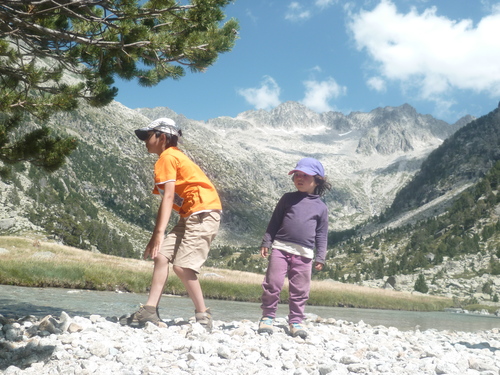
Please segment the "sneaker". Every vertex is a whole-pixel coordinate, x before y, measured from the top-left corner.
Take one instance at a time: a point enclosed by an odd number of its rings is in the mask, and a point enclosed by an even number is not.
[[[262,333],[273,334],[274,329],[273,328],[274,318],[266,316],[263,316],[259,322],[258,333]]]
[[[196,322],[200,324],[205,327],[205,329],[209,332],[211,332],[213,325],[211,312],[209,308],[208,308],[203,312],[196,312],[195,310],[195,316]]]
[[[293,337],[299,337],[303,339],[304,339],[307,337],[307,333],[305,329],[301,323],[291,323],[289,327],[290,327],[290,333],[292,336]]]
[[[137,326],[142,327],[148,322],[149,322],[163,328],[168,327],[160,318],[158,314],[158,308],[155,306],[145,305],[141,305],[140,309],[129,317],[124,317],[120,318],[120,323],[123,325]]]

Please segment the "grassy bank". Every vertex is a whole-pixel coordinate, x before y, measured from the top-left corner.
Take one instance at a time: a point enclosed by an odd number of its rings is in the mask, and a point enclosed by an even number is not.
[[[120,290],[141,293],[147,292],[150,284],[153,265],[151,261],[131,259],[94,253],[52,243],[35,241],[23,238],[0,236],[0,284],[36,287],[58,287],[80,289],[107,290]],[[453,305],[451,299],[371,288],[329,281],[313,281],[309,301],[309,305],[337,306],[418,311],[440,311]],[[216,299],[258,302],[260,298],[263,275],[223,269],[204,268],[199,276],[206,298]],[[178,278],[172,272],[165,290],[167,294],[186,295],[185,290]],[[284,289],[282,295],[283,302],[287,302],[288,289]]]

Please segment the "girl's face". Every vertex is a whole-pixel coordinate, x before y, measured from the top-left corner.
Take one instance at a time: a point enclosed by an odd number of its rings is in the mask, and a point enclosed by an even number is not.
[[[304,173],[300,172],[295,172],[293,176],[293,181],[295,185],[296,188],[301,192],[310,194],[314,194],[315,189],[317,185],[314,176],[308,175]]]

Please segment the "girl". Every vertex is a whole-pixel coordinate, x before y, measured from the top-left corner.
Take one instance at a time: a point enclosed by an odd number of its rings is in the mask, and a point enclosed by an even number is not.
[[[294,337],[307,338],[307,333],[302,325],[305,305],[309,297],[310,284],[313,260],[315,270],[322,270],[325,260],[327,245],[328,223],[328,213],[326,205],[320,198],[331,186],[326,180],[323,166],[319,161],[313,158],[302,158],[288,175],[293,174],[293,181],[298,191],[284,194],[276,206],[262,241],[261,250],[261,257],[267,257],[272,245],[272,250],[269,260],[269,264],[263,284],[262,305],[263,315],[259,323],[258,332],[272,334],[274,320],[285,276],[289,278],[289,316],[290,334]]]

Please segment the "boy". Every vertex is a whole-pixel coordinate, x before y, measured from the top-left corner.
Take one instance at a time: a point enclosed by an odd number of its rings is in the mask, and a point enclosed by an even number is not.
[[[173,263],[173,270],[182,282],[194,304],[196,321],[210,331],[212,327],[212,319],[210,311],[205,305],[204,299],[197,275],[207,258],[211,242],[218,232],[221,213],[221,203],[215,187],[199,167],[176,147],[182,132],[171,118],[159,118],[143,128],[135,130],[136,136],[145,143],[149,153],[155,153],[160,157],[154,166],[155,182],[153,193],[161,196],[161,201],[152,235],[143,255],[144,259],[150,258],[154,260],[154,268],[151,287],[146,304],[126,320],[126,324],[143,326],[148,321],[161,327],[165,327],[158,314],[158,306],[169,271],[169,264]],[[173,209],[178,212],[180,217],[178,222],[168,235],[164,234]]]

